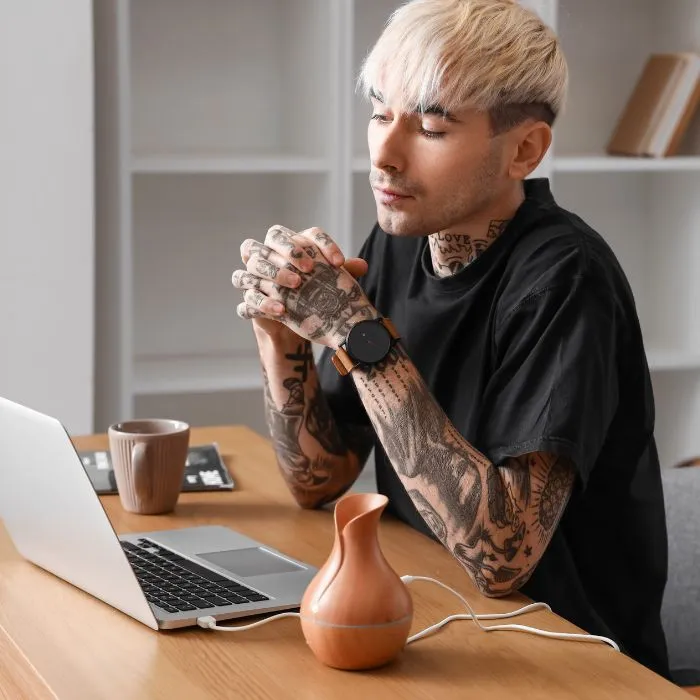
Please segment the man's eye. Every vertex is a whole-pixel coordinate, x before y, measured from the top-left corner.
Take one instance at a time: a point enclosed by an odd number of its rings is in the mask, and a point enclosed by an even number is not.
[[[381,123],[385,123],[389,121],[389,118],[385,115],[380,114],[378,113],[374,113],[376,114],[372,114],[371,119]]]
[[[445,136],[445,132],[432,131],[427,129],[421,126],[419,130],[421,134],[427,138],[432,139],[436,139],[441,138]]]

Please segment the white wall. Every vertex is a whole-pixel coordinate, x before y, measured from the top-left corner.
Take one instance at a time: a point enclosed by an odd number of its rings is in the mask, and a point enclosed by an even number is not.
[[[92,6],[90,0],[1,0],[0,5],[0,239],[0,395],[61,418],[70,433],[91,433],[93,408],[93,309],[94,303],[93,158]]]

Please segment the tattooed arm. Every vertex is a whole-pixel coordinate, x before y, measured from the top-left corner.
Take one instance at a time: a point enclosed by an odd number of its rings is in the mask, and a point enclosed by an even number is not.
[[[281,473],[299,505],[306,508],[319,507],[339,497],[355,482],[372,448],[374,433],[370,427],[342,425],[335,422],[319,384],[310,342],[283,328],[286,333],[271,334],[261,330],[256,330],[262,365],[264,381],[266,419]]]
[[[417,509],[436,536],[466,569],[482,593],[491,596],[506,595],[526,582],[546,548],[568,501],[574,482],[574,467],[568,460],[546,453],[532,453],[494,465],[460,435],[436,401],[399,343],[384,362],[368,371],[357,368],[351,374],[385,451]]]
[[[309,338],[318,340],[345,332],[346,325],[366,315],[370,304],[353,278],[366,273],[367,263],[357,258],[345,259],[335,242],[322,229],[312,228],[297,234],[281,225],[269,229],[264,243],[248,239],[241,245],[241,254],[247,269],[234,271],[232,278],[233,286],[246,290],[246,300],[236,309],[241,317],[252,319],[261,358],[264,383],[266,418],[281,472],[298,503],[304,507],[318,507],[338,497],[353,484],[364,464],[373,444],[374,433],[371,427],[336,424],[320,387]],[[285,303],[281,310],[274,307],[281,302]]]

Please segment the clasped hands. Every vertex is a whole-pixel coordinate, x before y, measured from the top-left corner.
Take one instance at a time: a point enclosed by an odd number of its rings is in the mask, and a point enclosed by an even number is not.
[[[359,258],[346,259],[333,239],[320,228],[311,228],[297,233],[283,226],[277,225],[270,228],[263,242],[247,239],[241,244],[241,258],[246,267],[233,271],[232,286],[245,291],[244,301],[237,306],[237,312],[240,317],[254,320],[271,328],[276,324],[283,324],[303,338],[337,349],[354,323],[364,319],[377,318],[378,314],[355,279],[367,273],[367,263]]]

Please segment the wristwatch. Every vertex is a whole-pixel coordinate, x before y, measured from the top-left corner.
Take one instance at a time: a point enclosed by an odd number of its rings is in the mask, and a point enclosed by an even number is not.
[[[400,337],[392,322],[387,318],[379,318],[375,319],[363,320],[352,326],[346,338],[340,345],[331,359],[340,375],[345,376],[358,366],[370,366],[383,361]]]

